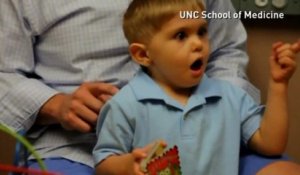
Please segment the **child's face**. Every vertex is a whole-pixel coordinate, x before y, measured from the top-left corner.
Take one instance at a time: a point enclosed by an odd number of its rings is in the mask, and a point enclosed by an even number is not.
[[[148,57],[151,61],[151,63],[148,67],[151,77],[159,84],[167,87],[176,88],[189,88],[197,85],[200,81],[205,71],[206,66],[209,53],[209,43],[207,33],[207,22],[203,19],[181,19],[178,14],[165,23],[159,31],[153,35],[152,39],[146,47]]]

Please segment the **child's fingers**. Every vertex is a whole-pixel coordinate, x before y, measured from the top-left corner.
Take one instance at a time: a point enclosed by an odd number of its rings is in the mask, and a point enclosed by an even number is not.
[[[164,140],[160,140],[157,142],[159,142],[161,146],[166,147],[167,146],[167,142]]]
[[[278,61],[275,56],[271,56],[269,60],[270,60],[271,67],[274,66],[276,66],[278,63]]]
[[[285,43],[285,44],[281,42],[277,42],[272,45],[273,51],[275,54],[276,55],[285,50],[289,49],[293,51],[295,53],[296,53],[300,52],[300,40],[299,38],[298,42],[292,43],[294,44]]]
[[[277,60],[279,65],[282,67],[280,68],[292,68],[296,66],[296,62],[292,59],[288,57],[283,57]]]
[[[167,145],[167,143],[163,140],[158,140],[156,141],[151,143],[145,146],[146,147],[138,148],[134,149],[132,153],[135,156],[133,157],[140,158],[144,158],[148,156],[146,155],[150,152],[148,151],[151,151],[156,144],[159,144],[160,147],[161,145],[164,149]]]
[[[298,53],[300,50],[300,39],[299,41],[293,44],[292,43],[291,49],[296,53]]]
[[[147,155],[145,151],[141,148],[137,148],[133,150],[132,153],[133,156],[135,160],[139,160],[144,158],[148,156]]]
[[[285,51],[283,50],[291,49],[291,44],[287,43],[286,43],[284,44],[283,44],[274,49],[275,53],[278,54],[281,52]]]
[[[143,152],[148,153],[155,144],[157,142],[153,142],[148,144],[142,148],[141,149]]]
[[[272,45],[272,49],[275,50],[282,45],[283,45],[283,42],[277,42]]]
[[[135,164],[134,169],[134,175],[145,175],[142,171],[139,165],[140,164]]]
[[[275,56],[279,59],[283,57],[288,57],[292,59],[295,59],[295,52],[290,49],[285,49],[287,50],[284,50],[280,52]]]
[[[167,143],[163,140],[158,140],[156,141],[151,143],[142,148],[141,148],[144,152],[148,153],[156,144],[158,144],[163,147],[163,148],[167,146]]]
[[[275,42],[277,43],[272,44],[272,55],[276,55],[276,51],[278,47],[279,47],[284,43],[280,42]]]

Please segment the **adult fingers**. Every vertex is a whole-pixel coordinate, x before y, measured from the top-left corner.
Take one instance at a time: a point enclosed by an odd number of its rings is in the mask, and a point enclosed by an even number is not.
[[[105,94],[101,94],[98,98],[99,99],[103,102],[101,103],[105,103],[113,97],[110,95]]]
[[[59,111],[60,111],[57,117],[58,120],[64,128],[71,130],[76,130],[84,132],[87,132],[91,130],[91,124],[95,124],[97,119],[97,113],[87,107],[83,104],[82,99],[78,97],[74,97],[74,94],[70,94],[65,96],[63,103],[59,106]]]
[[[82,88],[86,88],[89,89],[89,90],[93,95],[97,97],[98,96],[101,94],[106,94],[113,95],[118,92],[118,88],[115,86],[107,83],[97,82],[92,82],[88,83],[84,83],[82,86]]]
[[[78,101],[73,101],[71,107],[72,105],[72,109],[71,110],[79,117],[84,121],[89,123],[90,124],[95,125],[97,120],[98,112],[95,112],[80,102]]]
[[[70,130],[74,130],[85,133],[90,132],[92,129],[92,127],[87,123],[80,118],[76,115],[73,113],[68,113],[66,117],[65,115],[62,121],[61,120],[61,124],[65,129]]]
[[[91,82],[87,83],[83,83],[74,93],[74,97],[78,99],[85,105],[96,112],[97,114],[101,108],[108,98],[108,96],[111,96],[115,94],[118,90],[118,88],[112,85],[104,83],[98,82]],[[99,98],[100,96],[104,96],[107,97],[103,99]]]
[[[103,102],[92,94],[89,90],[90,89],[84,88],[79,88],[72,94],[73,98],[72,100],[76,102],[80,103],[85,106],[86,106],[92,110],[96,113],[98,113],[100,110],[103,104]],[[77,107],[78,107],[77,103],[72,103]]]

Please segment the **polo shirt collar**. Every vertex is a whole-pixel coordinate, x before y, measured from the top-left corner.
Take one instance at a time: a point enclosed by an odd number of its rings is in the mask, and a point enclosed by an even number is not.
[[[132,81],[130,81],[129,86],[131,86],[136,97],[138,101],[145,100],[161,100],[165,102],[167,104],[174,106],[182,106],[177,103],[177,102],[173,100],[168,96],[166,94],[154,80],[141,70],[139,70]],[[214,97],[221,98],[222,95],[221,88],[214,82],[215,80],[209,78],[204,74],[201,81],[200,85],[196,87],[196,88],[189,100],[190,101],[195,105],[196,102],[199,105],[206,103],[208,99]]]

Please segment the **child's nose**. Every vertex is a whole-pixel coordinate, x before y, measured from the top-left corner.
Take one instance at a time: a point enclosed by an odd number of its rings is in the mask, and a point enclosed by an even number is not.
[[[202,51],[203,47],[203,43],[201,39],[198,38],[200,37],[196,37],[193,39],[192,46],[192,50],[195,51]]]

